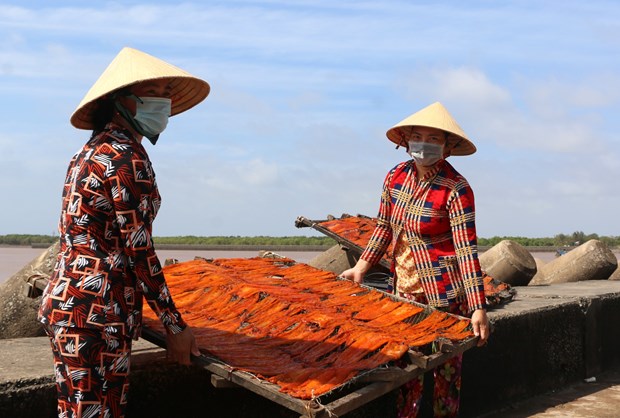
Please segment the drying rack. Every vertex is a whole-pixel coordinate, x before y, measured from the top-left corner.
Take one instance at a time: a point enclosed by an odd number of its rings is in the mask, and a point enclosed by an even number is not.
[[[305,227],[309,227],[335,240],[337,243],[350,250],[354,250],[359,255],[361,255],[365,249],[359,245],[337,234],[321,225],[322,223],[349,217],[351,215],[343,214],[341,218],[330,217],[330,219],[320,220],[312,220],[302,216],[298,217],[295,222],[295,226],[299,228]],[[383,257],[379,263],[384,267],[388,269],[390,268],[389,262]],[[363,215],[357,215],[358,218],[370,218]]]
[[[239,370],[219,359],[204,353],[200,356],[193,358],[193,363],[211,372],[211,384],[217,388],[236,386],[244,388],[299,414],[303,418],[337,417],[355,410],[401,386],[405,383],[463,353],[477,344],[478,337],[471,337],[461,341],[455,342],[439,338],[434,341],[437,351],[430,354],[430,344],[418,349],[409,349],[403,358],[407,364],[404,368],[388,364],[363,372],[326,393],[309,400],[297,398],[281,391],[278,385],[267,381],[251,373]],[[166,346],[165,335],[145,325],[141,337],[165,349]],[[420,322],[435,309],[392,295],[386,295],[392,299],[423,307],[423,311],[406,321],[413,323]],[[377,289],[364,285],[359,285],[371,292],[380,292]]]

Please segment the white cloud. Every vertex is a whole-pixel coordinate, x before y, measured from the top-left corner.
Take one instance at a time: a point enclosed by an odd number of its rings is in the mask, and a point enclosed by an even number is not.
[[[55,227],[60,190],[52,172],[61,179],[70,155],[89,135],[69,127],[68,118],[81,98],[116,53],[128,43],[209,80],[213,91],[204,103],[175,119],[156,147],[148,145],[165,201],[155,234],[284,234],[295,232],[291,225],[297,215],[316,217],[343,212],[376,214],[381,183],[387,170],[406,156],[389,145],[384,131],[409,114],[437,100],[443,102],[480,149],[473,157],[453,159],[456,167],[465,171],[477,193],[483,236],[522,231],[522,235],[537,235],[582,229],[605,234],[619,232],[617,224],[605,220],[618,200],[612,193],[620,176],[617,121],[620,93],[617,29],[620,4],[606,0],[555,2],[450,2],[287,0],[165,3],[161,1],[107,2],[97,6],[69,0],[36,5],[20,2],[20,6],[0,5],[0,88],[5,94],[0,150],[8,192],[29,208],[53,211],[52,221],[31,221],[45,232]],[[54,196],[43,206],[41,196],[26,192],[34,184]],[[19,209],[7,208],[7,220],[20,218]],[[0,223],[0,234],[13,226],[6,223]],[[579,211],[596,214],[583,221]]]
[[[607,83],[578,84],[568,81],[563,83],[558,80],[544,81],[519,76],[518,81],[500,85],[489,78],[482,70],[470,67],[421,69],[410,74],[402,81],[408,98],[425,98],[428,105],[434,100],[442,101],[454,115],[459,114],[457,118],[464,130],[484,143],[489,141],[501,148],[568,153],[600,153],[605,140],[600,135],[606,115],[597,113],[606,106],[617,104],[616,92],[620,83],[620,78],[606,77]]]
[[[501,109],[510,105],[511,97],[507,89],[498,85],[493,83],[481,70],[473,68],[462,67],[458,68],[431,69],[424,84],[434,94],[443,99],[449,102],[467,103],[481,110]]]
[[[243,164],[236,167],[236,170],[239,177],[244,182],[243,187],[271,186],[278,179],[278,168],[276,164],[271,163],[267,163],[258,158],[254,158]]]
[[[5,133],[0,133],[0,163],[7,161],[10,161],[17,158],[17,154],[19,149],[19,138],[17,138],[13,135],[3,134]]]

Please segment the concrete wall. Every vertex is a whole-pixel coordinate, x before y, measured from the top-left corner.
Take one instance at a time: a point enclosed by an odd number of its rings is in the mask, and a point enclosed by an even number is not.
[[[462,417],[474,417],[486,412],[497,410],[532,396],[555,390],[589,377],[620,364],[620,326],[620,286],[606,280],[602,280],[535,287],[517,287],[517,299],[489,313],[495,329],[488,344],[485,348],[473,349],[465,353],[464,362],[462,396]]]

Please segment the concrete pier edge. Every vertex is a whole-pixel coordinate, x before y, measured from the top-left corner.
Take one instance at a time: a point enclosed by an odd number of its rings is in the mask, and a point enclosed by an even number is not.
[[[475,417],[504,408],[543,393],[554,391],[620,366],[620,307],[620,281],[591,280],[545,286],[518,286],[516,300],[489,312],[494,329],[488,346],[469,350],[464,357],[461,406],[461,417]],[[134,346],[132,357],[131,386],[128,416],[197,416],[263,416],[298,417],[292,411],[242,389],[216,389],[211,385],[209,372],[195,367],[170,366],[166,364],[164,350],[140,339]],[[22,418],[55,417],[55,390],[53,381],[51,351],[46,337],[0,340],[0,416]],[[393,398],[386,396],[344,417],[372,417],[393,402]],[[264,415],[257,415],[258,410],[267,411]]]

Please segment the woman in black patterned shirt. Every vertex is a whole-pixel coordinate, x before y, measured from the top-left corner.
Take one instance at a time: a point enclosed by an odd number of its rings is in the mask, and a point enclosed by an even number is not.
[[[58,391],[58,414],[62,417],[100,416],[120,417],[124,415],[127,398],[129,366],[132,340],[139,338],[144,298],[158,315],[167,330],[167,352],[169,360],[183,364],[190,364],[190,354],[200,355],[193,334],[176,308],[167,286],[152,240],[152,225],[161,202],[152,166],[142,142],[144,136],[154,145],[171,116],[187,110],[205,99],[209,92],[209,84],[178,68],[135,49],[123,48],[85,96],[70,119],[75,128],[92,130],[91,138],[72,158],[65,180],[59,228],[61,246],[55,268],[42,297],[39,318],[51,340]]]

